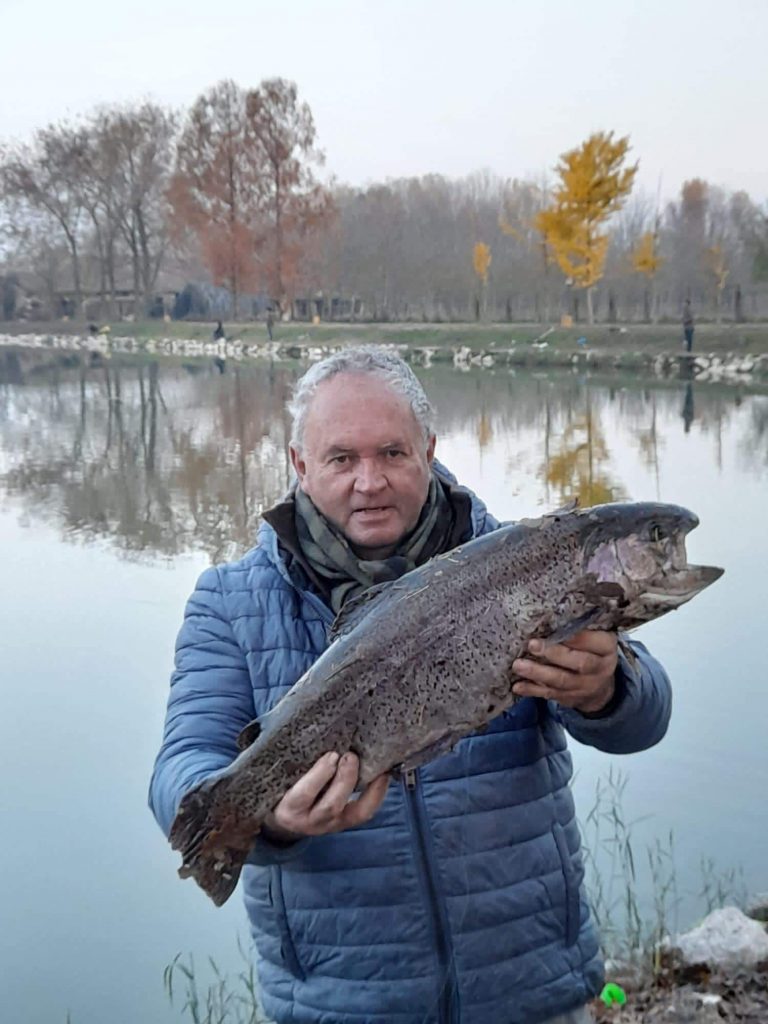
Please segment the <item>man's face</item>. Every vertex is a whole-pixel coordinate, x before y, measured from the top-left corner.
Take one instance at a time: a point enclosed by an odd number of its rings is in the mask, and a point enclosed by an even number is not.
[[[381,380],[366,374],[340,373],[319,385],[307,412],[302,453],[291,448],[291,457],[301,487],[327,519],[343,532],[354,547],[370,557],[385,557],[416,524],[428,492],[435,438],[426,441],[407,401]]]

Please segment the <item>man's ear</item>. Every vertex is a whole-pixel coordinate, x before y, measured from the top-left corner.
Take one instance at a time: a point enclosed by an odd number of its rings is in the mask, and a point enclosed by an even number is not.
[[[291,462],[298,478],[299,484],[301,485],[306,474],[306,463],[301,454],[293,446],[289,446],[289,451]]]
[[[433,462],[436,444],[436,436],[434,433],[430,438],[427,447],[426,456],[427,454],[427,463],[431,466]]]

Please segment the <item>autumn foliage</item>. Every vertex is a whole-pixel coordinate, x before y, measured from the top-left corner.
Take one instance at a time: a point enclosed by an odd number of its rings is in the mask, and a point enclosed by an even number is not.
[[[479,242],[475,244],[473,251],[473,264],[476,275],[483,284],[487,283],[488,273],[492,260],[492,256],[490,248],[486,243]]]
[[[244,91],[231,81],[223,81],[198,99],[192,109],[177,147],[176,167],[169,190],[175,240],[186,238],[195,243],[215,283],[228,287],[237,306],[237,297],[246,291],[264,290],[282,309],[290,304],[298,278],[308,235],[326,221],[333,210],[329,194],[313,177],[312,163],[322,163],[322,154],[314,149],[315,129],[309,106],[298,102],[296,86],[280,78],[263,82],[258,89]]]
[[[646,278],[647,286],[644,299],[645,305],[645,320],[655,319],[655,306],[653,290],[656,276],[664,261],[659,252],[658,230],[644,232],[630,253],[631,267]]]
[[[260,169],[246,130],[245,99],[242,90],[231,81],[224,81],[199,97],[190,112],[177,146],[176,166],[169,190],[173,236],[177,244],[186,236],[199,247],[200,254],[215,283],[227,287],[233,295],[236,309],[238,295],[258,285],[258,268],[253,238],[258,211],[256,199],[259,183]]]
[[[263,82],[259,89],[250,91],[246,97],[246,111],[249,136],[255,145],[261,164],[259,200],[260,218],[255,240],[263,269],[262,284],[283,309],[289,305],[300,279],[303,258],[311,243],[312,235],[327,224],[333,213],[333,203],[327,190],[315,180],[311,163],[323,164],[323,154],[315,148],[315,127],[309,106],[298,103],[297,90],[294,84],[278,78]]]
[[[565,313],[611,320],[679,318],[685,298],[690,298],[698,317],[765,317],[768,303],[768,215],[744,191],[731,192],[695,177],[663,205],[640,193],[627,200],[637,169],[627,165],[628,141],[600,132],[560,158],[556,181],[503,179],[485,170],[458,180],[435,174],[355,186],[318,180],[321,161],[312,114],[293,84],[277,77],[247,90],[227,80],[206,91],[188,111],[178,113],[150,103],[98,108],[77,119],[46,125],[26,141],[0,141],[0,315],[8,320],[40,313],[93,320],[123,316],[254,314],[268,301],[282,313],[308,318],[443,321],[483,320],[556,322]]]
[[[579,148],[564,153],[556,170],[561,182],[554,190],[551,205],[536,214],[535,223],[545,240],[552,258],[573,285],[586,291],[589,323],[593,322],[591,288],[602,278],[610,236],[603,230],[606,221],[619,210],[625,198],[631,190],[638,165],[627,168],[622,167],[629,148],[629,137],[613,140],[613,132],[592,134]]]
[[[658,271],[663,261],[658,252],[658,240],[655,232],[646,232],[641,237],[631,255],[633,269],[651,279]]]

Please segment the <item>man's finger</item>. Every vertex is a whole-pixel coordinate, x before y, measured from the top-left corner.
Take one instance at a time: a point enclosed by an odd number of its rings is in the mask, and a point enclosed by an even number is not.
[[[281,802],[285,808],[294,814],[304,812],[311,808],[322,791],[335,776],[340,759],[337,752],[329,752],[322,756],[286,793]]]
[[[553,699],[557,699],[557,696],[547,688],[535,683],[522,681],[515,684],[513,688],[514,693],[520,697],[529,697],[538,698],[546,700]]]
[[[574,649],[563,644],[557,644],[541,649],[534,647],[533,642],[529,647],[532,653],[536,653],[537,657],[543,659],[543,664],[549,663],[582,675],[598,672],[601,668],[601,659],[604,655],[597,655],[585,649]]]
[[[358,757],[351,753],[346,753],[338,762],[334,778],[312,808],[309,814],[310,821],[314,824],[321,824],[339,816],[343,813],[347,803],[357,784],[359,765]]]
[[[618,642],[617,634],[613,631],[593,630],[584,630],[562,642],[566,646],[578,650],[590,652],[599,655],[607,655],[613,653],[617,650]]]
[[[569,689],[577,680],[581,682],[581,677],[577,677],[573,672],[567,669],[525,659],[518,659],[513,662],[513,671],[525,681],[532,682],[549,689],[556,690]]]
[[[390,776],[386,774],[373,780],[366,788],[358,799],[349,801],[343,813],[342,828],[346,829],[365,823],[377,812],[385,797],[389,782]]]
[[[518,696],[540,698],[546,700],[553,700],[564,707],[579,707],[589,699],[589,695],[580,689],[566,690],[554,690],[538,684],[523,681],[515,684],[514,691]],[[605,699],[600,700],[594,708],[591,707],[587,710],[598,710],[607,703],[610,698],[610,694],[606,694]]]

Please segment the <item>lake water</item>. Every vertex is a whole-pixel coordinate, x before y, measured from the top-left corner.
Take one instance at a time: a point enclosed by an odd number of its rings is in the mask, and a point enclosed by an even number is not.
[[[131,363],[48,369],[6,351],[0,362],[0,523],[5,585],[0,588],[0,620],[3,625],[0,807],[4,823],[1,861],[0,998],[4,1019],[31,1024],[80,1024],[159,1024],[181,1018],[163,995],[162,970],[177,952],[215,958],[227,971],[241,968],[235,937],[247,933],[237,897],[219,911],[190,883],[176,879],[177,862],[146,808],[146,787],[161,732],[175,634],[196,576],[208,563],[232,557],[250,544],[261,510],[280,496],[288,481],[284,400],[300,364],[243,366],[220,373],[212,365]],[[587,813],[598,781],[620,768],[627,776],[623,813],[633,820],[636,850],[673,829],[682,926],[703,909],[701,858],[712,858],[709,876],[738,869],[748,891],[767,890],[768,690],[763,652],[768,554],[768,396],[721,387],[605,378],[439,368],[418,371],[437,405],[440,422],[438,456],[502,518],[517,518],[555,507],[579,491],[583,503],[619,498],[659,499],[691,506],[702,518],[688,545],[691,560],[725,566],[725,577],[681,612],[642,628],[639,635],[667,667],[675,688],[675,710],[668,736],[656,749],[617,759],[573,744],[578,805]]]

